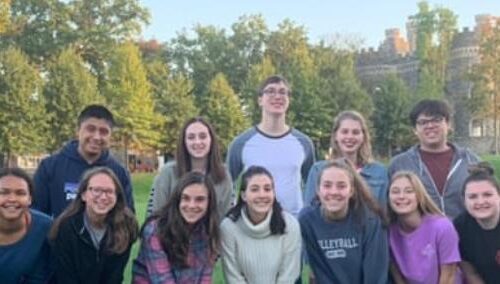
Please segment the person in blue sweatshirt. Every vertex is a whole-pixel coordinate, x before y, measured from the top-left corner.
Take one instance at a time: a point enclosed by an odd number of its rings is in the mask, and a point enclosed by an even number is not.
[[[386,218],[378,203],[372,196],[365,182],[346,158],[330,161],[321,170],[317,184],[316,191],[319,203],[315,202],[313,206],[307,207],[300,212],[299,220],[307,257],[315,279],[315,283],[337,283],[346,284],[375,283],[386,284],[388,279],[389,263],[389,253],[387,237],[387,233],[383,226]]]
[[[89,105],[82,110],[78,117],[77,139],[70,141],[58,152],[44,159],[35,172],[34,179],[36,190],[32,207],[54,217],[58,216],[69,204],[76,197],[80,179],[84,172],[91,168],[98,167],[109,167],[118,178],[124,190],[126,202],[129,208],[134,212],[134,204],[130,176],[128,172],[109,152],[109,148],[114,121],[113,115],[106,107],[99,105]]]

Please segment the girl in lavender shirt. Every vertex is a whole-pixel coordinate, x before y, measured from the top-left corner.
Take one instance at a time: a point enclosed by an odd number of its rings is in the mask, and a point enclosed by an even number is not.
[[[458,246],[458,236],[452,223],[442,213],[430,198],[418,177],[410,172],[398,172],[393,175],[389,190],[389,215],[391,224],[389,230],[389,238],[391,254],[391,264],[390,269],[395,283],[424,283],[428,284],[461,283],[461,278],[458,274],[457,264],[461,261]]]

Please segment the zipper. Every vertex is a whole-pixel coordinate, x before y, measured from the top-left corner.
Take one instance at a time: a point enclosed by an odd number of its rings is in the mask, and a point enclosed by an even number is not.
[[[444,199],[445,192],[447,188],[448,182],[450,178],[457,169],[458,167],[461,163],[463,159],[461,158],[455,163],[447,175],[445,183],[443,187],[443,193],[441,194],[437,189],[437,187],[434,181],[427,168],[423,162],[420,156],[421,155],[418,155],[419,159],[419,164],[421,168],[422,169],[423,169],[431,181],[432,185],[435,192],[439,198],[440,202],[440,206],[444,214],[446,215],[446,211]]]

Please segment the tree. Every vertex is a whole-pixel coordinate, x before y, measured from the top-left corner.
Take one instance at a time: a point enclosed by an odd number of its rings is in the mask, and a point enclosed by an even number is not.
[[[10,0],[0,0],[0,34],[2,34],[6,32],[9,26],[10,20]]]
[[[243,113],[238,98],[222,73],[218,73],[209,84],[206,96],[206,104],[203,110],[203,114],[208,117],[209,121],[214,127],[222,147],[223,152],[225,152],[228,145],[236,135],[246,128],[248,127],[248,120]]]
[[[376,107],[372,117],[373,124],[375,131],[374,144],[379,153],[387,157],[391,157],[393,149],[408,145],[413,137],[411,129],[408,120],[408,116],[410,105],[410,94],[404,82],[395,75],[388,75],[382,83],[373,90],[373,100]]]
[[[276,70],[270,58],[265,56],[261,62],[250,67],[250,69],[248,72],[248,76],[241,90],[240,97],[242,99],[244,112],[245,112],[246,116],[250,118],[252,124],[255,124],[259,122],[261,118],[260,108],[257,102],[258,93],[258,89],[261,83],[268,77],[274,74],[276,74]]]
[[[198,111],[195,105],[194,98],[192,94],[193,87],[193,83],[182,74],[169,75],[168,67],[162,61],[156,60],[147,63],[148,78],[152,87],[152,92],[155,102],[155,108],[157,113],[161,115],[162,125],[160,129],[161,134],[159,149],[164,153],[174,153],[179,135],[184,122],[197,115]]]
[[[42,150],[45,141],[48,136],[44,134],[47,127],[45,119],[44,100],[41,94],[42,86],[42,82],[37,70],[29,63],[25,55],[19,49],[9,48],[4,51],[0,52],[0,152],[5,154],[9,162],[11,154],[19,154],[36,153]]]
[[[418,2],[419,13],[410,17],[415,25],[417,34],[416,49],[416,55],[420,62],[419,71],[419,83],[417,87],[417,93],[416,100],[427,98],[442,98],[443,96],[446,84],[446,70],[448,62],[450,49],[457,27],[457,16],[450,10],[445,8],[439,7],[431,9],[426,1]]]
[[[500,149],[499,140],[500,99],[500,20],[496,20],[496,24],[489,26],[482,27],[482,36],[479,53],[480,55],[480,63],[474,69],[475,78],[474,83],[474,88],[471,99],[476,107],[475,115],[479,118],[485,118],[493,120],[493,127],[495,142],[495,154],[498,154]]]
[[[75,135],[75,120],[82,108],[89,104],[104,102],[104,98],[100,96],[97,87],[97,80],[91,73],[81,57],[77,54],[73,48],[68,48],[63,51],[50,62],[47,67],[46,83],[44,89],[44,94],[48,116],[48,121],[51,126],[50,131],[50,141],[47,146],[48,150],[52,152],[60,147],[66,141]]]
[[[340,49],[333,46],[322,43],[312,48],[312,55],[317,72],[317,78],[314,84],[316,91],[315,99],[316,103],[309,108],[309,111],[313,113],[316,117],[314,124],[317,134],[317,148],[321,151],[326,151],[330,145],[330,139],[332,122],[333,118],[341,111],[346,110],[356,110],[368,117],[369,117],[373,110],[373,105],[371,99],[361,85],[356,76],[354,55],[352,50],[344,49]]]
[[[17,0],[11,2],[11,15],[9,32],[5,33],[0,44],[10,46],[16,46],[29,56],[30,60],[37,64],[41,63],[46,59],[55,55],[65,48],[68,42],[68,32],[70,31],[67,4],[58,0]]]
[[[126,42],[116,46],[109,62],[109,68],[107,72],[107,85],[104,93],[108,104],[112,107],[116,118],[119,129],[115,132],[118,139],[123,145],[126,157],[129,146],[138,149],[157,149],[161,134],[158,130],[160,123],[160,117],[154,110],[154,104],[151,92],[151,86],[147,79],[146,71],[141,60],[139,48],[131,42]]]

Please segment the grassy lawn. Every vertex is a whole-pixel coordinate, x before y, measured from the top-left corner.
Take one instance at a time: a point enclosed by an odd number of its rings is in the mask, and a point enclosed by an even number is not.
[[[154,174],[134,174],[132,178],[133,180],[134,196],[135,200],[136,212],[138,220],[141,226],[144,220],[147,202],[149,197],[150,189],[153,180]],[[133,246],[130,259],[125,271],[124,279],[125,283],[131,283],[131,266],[132,260],[136,257],[139,247],[139,240]],[[495,168],[495,173],[500,180],[500,157],[492,155],[488,155],[481,158],[490,162]],[[218,263],[214,272],[213,283],[217,284],[224,283],[222,271],[220,263]],[[307,279],[308,269],[304,269],[303,280]]]

